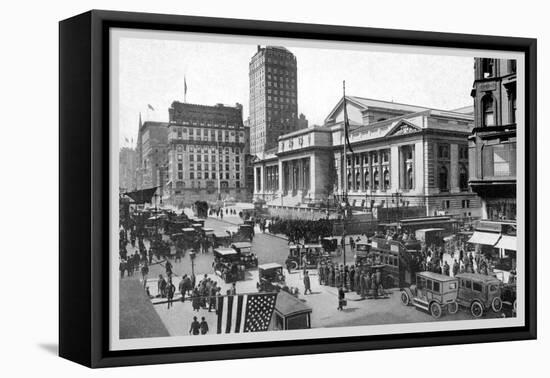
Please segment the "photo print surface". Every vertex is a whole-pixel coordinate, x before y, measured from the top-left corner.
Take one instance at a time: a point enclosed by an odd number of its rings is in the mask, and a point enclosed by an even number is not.
[[[523,168],[524,124],[524,57],[520,53],[219,35],[112,29],[110,36],[111,221],[110,254],[110,346],[112,350],[339,337],[522,326],[525,322],[524,217]]]

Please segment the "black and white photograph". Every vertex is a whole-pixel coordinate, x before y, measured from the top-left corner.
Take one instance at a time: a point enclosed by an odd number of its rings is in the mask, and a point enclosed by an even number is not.
[[[116,350],[413,333],[525,326],[525,194],[524,189],[525,143],[525,58],[518,52],[424,47],[112,28],[110,32],[110,73],[111,213],[109,274],[110,349]]]

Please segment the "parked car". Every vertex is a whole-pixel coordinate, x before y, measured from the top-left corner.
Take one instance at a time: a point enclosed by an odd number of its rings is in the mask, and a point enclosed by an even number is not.
[[[285,277],[283,273],[283,266],[279,264],[275,263],[266,263],[258,266],[259,282],[257,283],[257,287],[259,291],[265,291],[269,292],[274,291],[279,291],[286,286],[285,281]]]
[[[254,268],[258,266],[258,259],[256,255],[252,251],[252,244],[248,242],[237,242],[230,245],[238,253],[241,263],[247,268]]]
[[[458,285],[457,303],[463,307],[469,308],[472,315],[476,318],[481,317],[487,310],[491,310],[497,313],[501,311],[503,302],[501,296],[501,281],[494,276],[470,273],[462,273],[455,275],[459,282]]]
[[[416,274],[416,283],[406,288],[401,289],[401,302],[405,305],[411,305],[429,312],[434,318],[438,318],[446,311],[451,314],[455,314],[458,310],[457,296],[459,279],[450,276],[429,272],[420,272]]]

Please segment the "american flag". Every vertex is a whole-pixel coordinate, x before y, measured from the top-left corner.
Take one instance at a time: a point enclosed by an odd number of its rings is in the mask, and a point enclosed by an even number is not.
[[[255,332],[267,331],[275,308],[277,293],[256,293],[254,294],[248,294],[221,296],[218,299],[218,306],[217,333],[232,333]]]

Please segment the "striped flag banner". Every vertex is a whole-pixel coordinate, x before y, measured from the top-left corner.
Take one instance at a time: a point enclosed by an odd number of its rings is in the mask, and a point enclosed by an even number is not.
[[[217,324],[217,333],[231,333],[258,332],[267,331],[275,308],[277,293],[256,293],[252,294],[246,294],[223,296],[218,297],[218,302],[217,311],[218,315]]]

